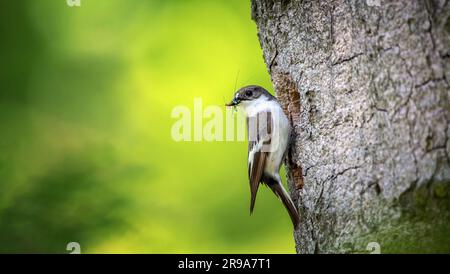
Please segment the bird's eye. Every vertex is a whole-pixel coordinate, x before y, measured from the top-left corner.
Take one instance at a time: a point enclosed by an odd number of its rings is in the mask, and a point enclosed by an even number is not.
[[[251,97],[252,95],[252,91],[248,90],[249,91],[245,91],[247,92],[245,93],[247,97]]]

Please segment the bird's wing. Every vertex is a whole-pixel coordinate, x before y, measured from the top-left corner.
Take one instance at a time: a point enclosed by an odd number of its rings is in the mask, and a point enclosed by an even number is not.
[[[251,198],[250,209],[250,213],[252,213],[255,204],[258,188],[263,176],[264,168],[269,152],[266,148],[270,145],[273,124],[271,112],[265,111],[259,113],[255,116],[247,118],[247,125],[249,142],[248,153],[248,173],[250,184]]]

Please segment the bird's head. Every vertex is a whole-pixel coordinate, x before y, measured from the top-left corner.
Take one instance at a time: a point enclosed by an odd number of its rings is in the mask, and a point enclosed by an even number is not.
[[[233,99],[230,103],[226,104],[226,106],[236,106],[240,105],[245,107],[257,101],[264,100],[271,100],[275,99],[268,91],[263,88],[259,86],[253,85],[249,85],[251,86],[247,86],[243,87],[236,92]]]

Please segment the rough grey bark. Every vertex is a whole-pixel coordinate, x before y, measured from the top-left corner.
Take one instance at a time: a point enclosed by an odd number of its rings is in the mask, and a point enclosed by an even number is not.
[[[379,242],[382,252],[450,252],[450,102],[450,1],[420,1],[416,0],[386,1],[381,0],[317,1],[252,0],[252,18],[256,23],[265,61],[277,94],[292,122],[295,136],[288,160],[288,179],[292,195],[298,206],[301,219],[300,229],[294,232],[298,253],[349,252],[366,252],[368,242]]]

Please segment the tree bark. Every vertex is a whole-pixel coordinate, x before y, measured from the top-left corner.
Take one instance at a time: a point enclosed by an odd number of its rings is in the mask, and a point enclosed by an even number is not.
[[[298,207],[302,225],[294,233],[297,253],[367,253],[366,248],[369,242],[378,242],[382,252],[450,252],[450,85],[450,1],[443,0],[427,1],[412,0],[392,1],[376,0],[320,1],[252,0],[252,17],[257,25],[260,42],[276,93],[292,123],[294,136],[287,162],[288,180],[292,196]]]

